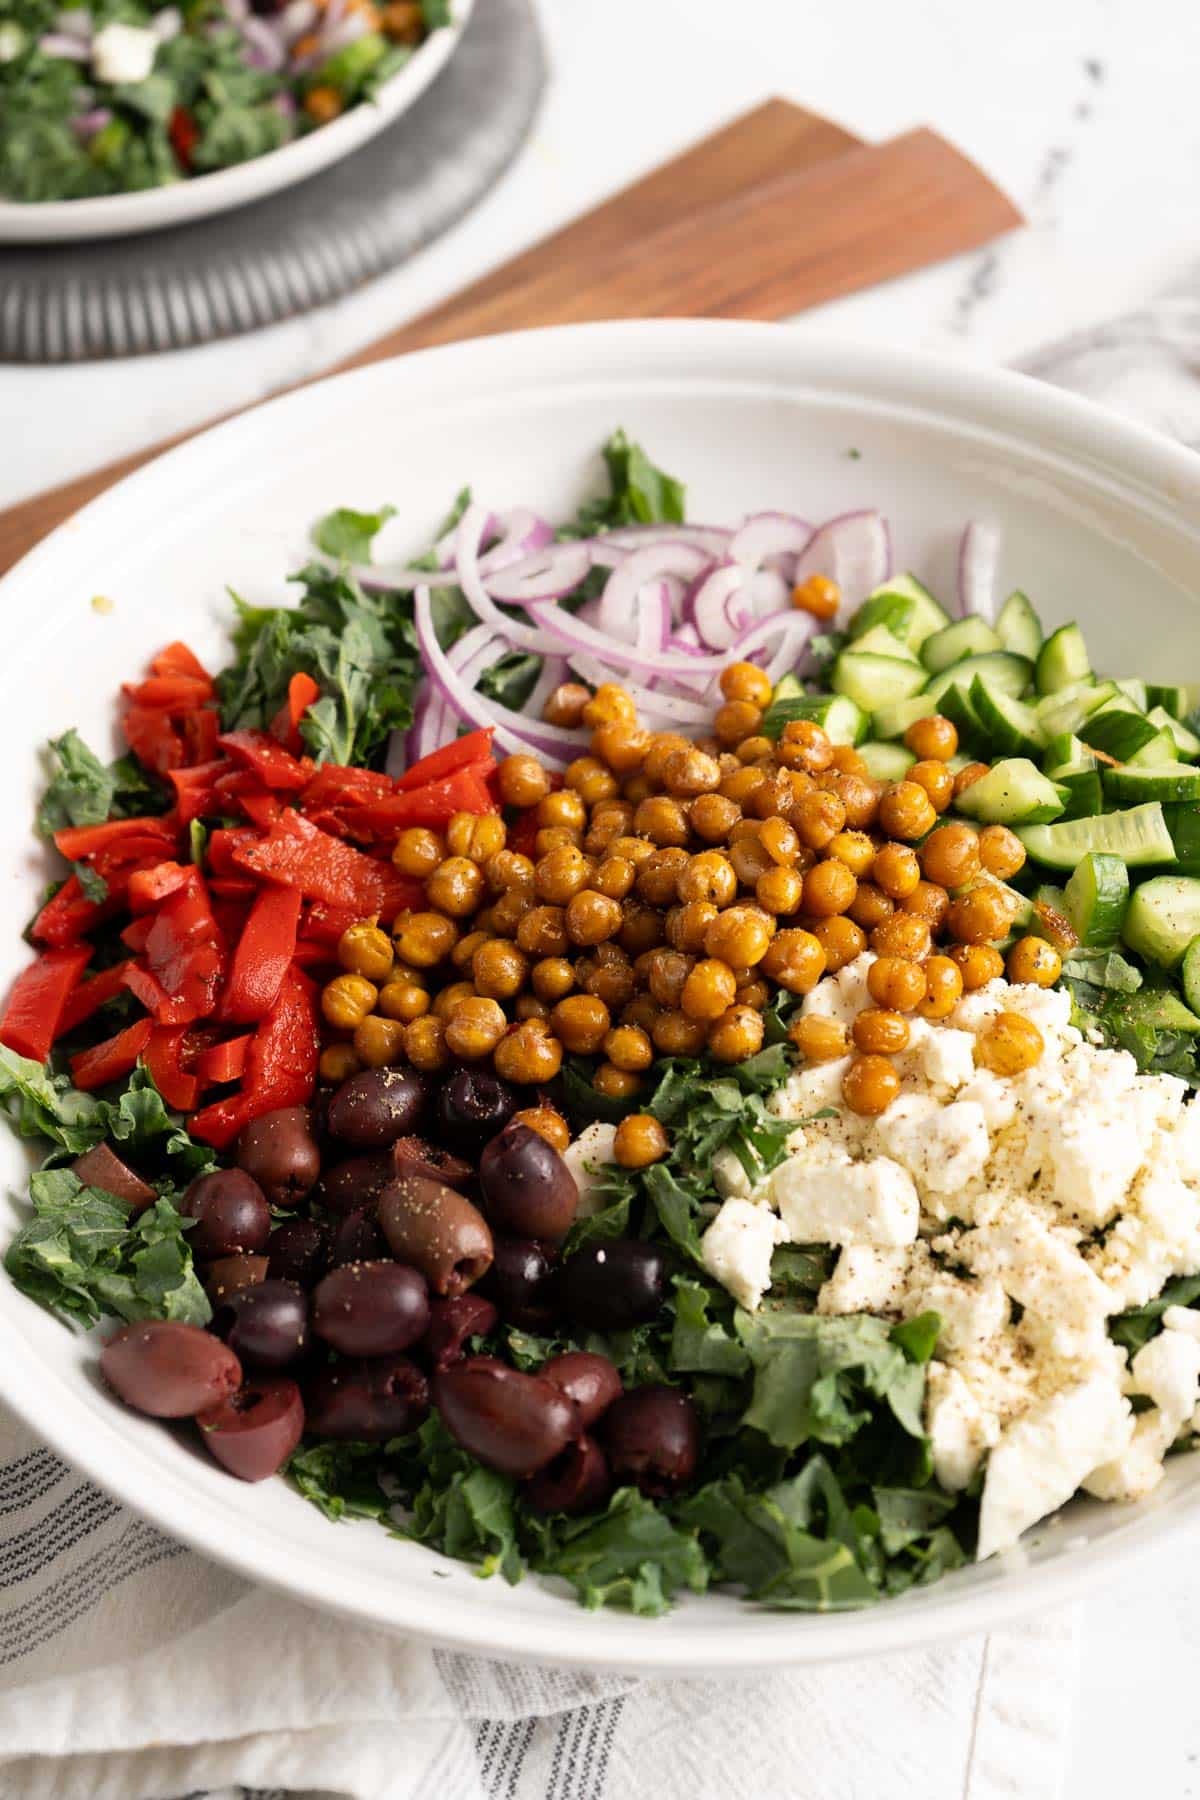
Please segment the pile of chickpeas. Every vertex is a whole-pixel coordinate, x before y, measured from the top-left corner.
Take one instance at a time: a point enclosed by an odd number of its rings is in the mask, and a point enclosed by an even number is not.
[[[1024,847],[1007,827],[943,819],[957,795],[987,770],[983,762],[950,771],[959,743],[953,722],[936,714],[914,722],[905,739],[917,758],[902,781],[879,783],[853,748],[836,745],[814,721],[796,719],[772,742],[760,730],[772,687],[759,667],[737,662],[724,671],[711,735],[694,739],[642,726],[631,696],[618,684],[560,686],[546,703],[544,718],[558,726],[591,728],[590,752],[570,763],[560,788],[532,755],[511,755],[499,765],[499,793],[508,816],[456,814],[443,834],[419,827],[400,832],[392,858],[400,873],[425,881],[426,908],[402,913],[387,931],[374,919],[352,925],[338,947],[343,971],[322,990],[322,1010],[335,1039],[321,1055],[322,1078],[339,1082],[358,1069],[405,1061],[423,1072],[485,1062],[506,1082],[538,1089],[554,1081],[567,1054],[593,1058],[596,1091],[622,1101],[637,1096],[656,1058],[701,1054],[732,1065],[763,1045],[763,1013],[778,988],[800,996],[871,947],[871,1001],[849,1029],[828,1018],[796,1017],[789,1036],[809,1062],[852,1055],[842,1084],[845,1105],[863,1115],[883,1112],[900,1089],[892,1058],[909,1043],[909,1016],[943,1020],[961,996],[1006,973],[1011,981],[1051,986],[1062,972],[1059,953],[1045,936],[1021,936],[1003,958],[996,944],[1011,933],[1014,898],[1004,884],[1025,862]],[[1041,1051],[1020,1021],[981,1042],[981,1059],[1005,1074],[1033,1064]],[[650,1115],[636,1115],[625,1146],[630,1167],[666,1154],[667,1137]]]

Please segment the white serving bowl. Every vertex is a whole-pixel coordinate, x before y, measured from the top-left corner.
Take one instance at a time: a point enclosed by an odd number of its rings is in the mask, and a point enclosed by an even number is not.
[[[74,723],[101,749],[111,741],[117,688],[175,635],[218,664],[230,615],[225,583],[257,602],[285,597],[284,574],[305,558],[307,525],[334,505],[399,505],[384,548],[399,554],[422,543],[463,482],[497,508],[523,502],[558,518],[597,480],[597,446],[619,424],[688,484],[692,518],[722,522],[774,506],[816,518],[875,503],[891,518],[897,566],[917,569],[937,592],[951,592],[954,553],[964,520],[986,515],[1004,528],[1003,587],[1022,585],[1051,625],[1078,616],[1102,665],[1174,682],[1200,674],[1200,459],[1077,400],[1021,378],[908,354],[836,347],[772,326],[711,322],[652,322],[586,326],[481,340],[372,367],[285,396],[172,451],[98,500],[28,557],[0,587],[10,631],[0,690],[8,747],[1,815],[7,852],[0,884],[0,983],[27,959],[19,936],[48,868],[30,833],[43,741]],[[1200,1458],[1176,1458],[1154,1499],[1134,1509],[1075,1503],[1020,1552],[862,1613],[821,1616],[763,1612],[724,1594],[688,1599],[661,1621],[582,1612],[564,1592],[530,1577],[513,1589],[364,1523],[332,1525],[279,1480],[248,1488],[220,1471],[187,1437],[126,1411],[100,1388],[93,1343],[59,1325],[0,1277],[0,1397],[76,1466],[166,1531],[250,1577],[371,1624],[503,1657],[679,1673],[809,1662],[894,1650],[992,1626],[1025,1610],[1065,1599],[1170,1531],[1200,1520]],[[26,1161],[22,1146],[0,1133],[0,1240],[19,1224]]]
[[[113,238],[168,228],[232,209],[301,182],[359,148],[407,111],[435,78],[457,47],[475,0],[452,0],[453,23],[433,32],[401,69],[383,85],[374,101],[355,106],[328,125],[258,157],[229,168],[183,180],[170,186],[95,198],[25,204],[0,199],[0,244],[44,244]]]

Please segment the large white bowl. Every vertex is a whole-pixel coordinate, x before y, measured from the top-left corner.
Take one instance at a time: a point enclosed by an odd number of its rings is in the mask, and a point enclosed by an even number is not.
[[[234,166],[163,187],[96,198],[23,204],[0,199],[0,244],[29,244],[104,239],[169,228],[237,207],[299,183],[356,150],[407,111],[438,74],[456,48],[475,0],[451,0],[453,24],[434,31],[409,60],[381,89],[374,101],[355,106],[330,124],[266,154]]]
[[[619,423],[688,482],[693,518],[730,521],[747,509],[782,506],[815,518],[873,502],[891,516],[897,560],[947,592],[962,521],[986,514],[1004,527],[1003,584],[1024,586],[1051,624],[1079,616],[1102,664],[1172,682],[1200,674],[1200,459],[1059,393],[1019,378],[906,354],[832,347],[769,325],[657,322],[589,326],[474,342],[374,367],[286,396],[173,451],[96,502],[26,559],[0,587],[10,642],[0,680],[8,752],[0,815],[7,852],[0,889],[0,983],[26,960],[19,934],[46,871],[29,832],[42,740],[74,723],[102,746],[111,736],[116,689],[168,638],[182,634],[203,657],[221,659],[229,610],[224,584],[257,601],[284,597],[283,575],[305,557],[307,524],[332,505],[397,502],[396,549],[420,545],[462,482],[499,507],[522,501],[560,517],[597,477],[596,446]],[[1200,1458],[1176,1458],[1158,1495],[1137,1509],[1075,1504],[1021,1553],[856,1615],[801,1616],[759,1611],[723,1594],[688,1600],[660,1622],[581,1612],[570,1597],[530,1578],[514,1589],[388,1536],[373,1524],[332,1525],[279,1481],[247,1488],[221,1472],[186,1440],[112,1402],[94,1378],[95,1345],[67,1331],[0,1278],[0,1397],[99,1484],[181,1540],[257,1579],[362,1621],[505,1657],[677,1672],[825,1660],[907,1647],[995,1623],[1073,1593],[1174,1528],[1200,1524]],[[22,1148],[0,1133],[0,1176],[13,1191],[25,1180]],[[0,1199],[0,1236],[6,1241],[23,1214],[14,1197]]]

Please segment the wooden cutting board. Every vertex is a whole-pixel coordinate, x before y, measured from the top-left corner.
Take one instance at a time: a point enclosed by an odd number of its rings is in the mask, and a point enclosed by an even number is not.
[[[969,160],[933,131],[917,129],[880,145],[867,145],[839,126],[790,102],[771,100],[728,125],[466,289],[347,360],[345,368],[462,338],[550,324],[657,316],[779,319],[979,246],[1022,223],[1018,210]],[[0,574],[43,537],[111,484],[194,432],[189,431],[0,512]]]

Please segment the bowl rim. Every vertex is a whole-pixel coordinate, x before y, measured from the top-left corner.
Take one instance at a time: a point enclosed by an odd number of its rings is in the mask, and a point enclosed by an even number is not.
[[[874,408],[893,406],[1058,458],[1076,478],[1192,534],[1200,554],[1200,456],[1142,427],[1025,376],[935,355],[847,344],[770,324],[712,320],[648,320],[546,328],[439,347],[315,382],[211,427],[117,483],[26,555],[0,583],[0,596],[21,605],[60,556],[72,559],[94,534],[120,533],[122,516],[142,508],[158,488],[168,496],[219,472],[260,443],[303,428],[306,414],[318,416],[332,385],[369,403],[372,390],[422,401],[458,394],[477,399],[544,391],[558,381],[581,380],[593,386],[615,377],[661,384],[769,385],[773,373],[819,398],[859,398]],[[452,1582],[421,1584],[400,1568],[395,1583],[379,1583],[366,1570],[344,1563],[335,1592],[316,1558],[289,1558],[272,1527],[235,1504],[215,1506],[204,1485],[156,1457],[150,1437],[132,1442],[89,1408],[72,1375],[44,1363],[19,1329],[21,1296],[6,1283],[0,1306],[0,1397],[41,1438],[110,1494],[178,1540],[255,1582],[356,1622],[491,1656],[610,1670],[684,1674],[825,1662],[902,1650],[994,1627],[1077,1596],[1103,1573],[1156,1549],[1197,1517],[1200,1493],[1178,1494],[1131,1517],[1128,1526],[981,1589],[932,1588],[858,1613],[796,1616],[756,1612],[731,1597],[716,1652],[715,1634],[655,1631],[654,1622],[612,1613],[533,1615],[495,1609]]]
[[[451,0],[452,21],[432,32],[371,100],[361,102],[327,125],[247,161],[156,188],[80,199],[24,203],[0,198],[0,245],[33,245],[85,240],[99,241],[172,228],[240,207],[300,183],[358,149],[408,109],[434,80],[458,46],[476,0]]]

